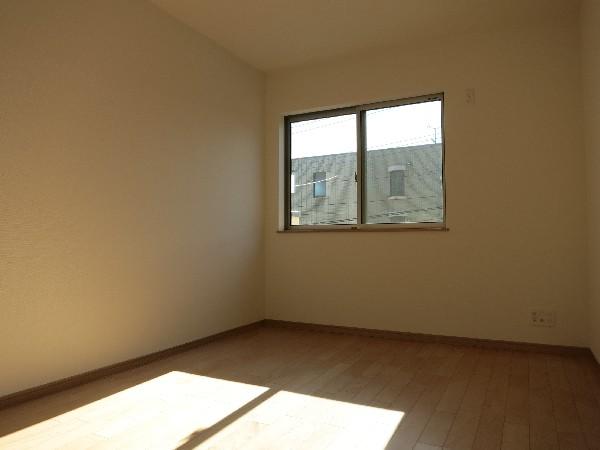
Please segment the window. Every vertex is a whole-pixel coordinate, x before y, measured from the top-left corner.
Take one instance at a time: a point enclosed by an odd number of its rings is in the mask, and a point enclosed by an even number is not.
[[[291,116],[285,118],[285,229],[319,228],[364,229],[384,227],[409,228],[432,228],[443,229],[445,225],[445,214],[443,126],[443,94]]]
[[[326,197],[327,190],[326,187],[326,172],[317,172],[313,174],[313,193],[314,197]]]
[[[390,186],[389,191],[390,189],[389,197],[405,197],[405,166],[392,166],[388,168]]]
[[[354,175],[357,169],[356,146],[356,113],[318,117],[313,120],[309,118],[288,124],[289,131],[288,137],[293,140],[287,161],[290,182],[286,184],[291,185],[291,173],[294,175],[294,192],[290,189],[287,194],[287,227],[333,226],[357,224],[357,193]],[[294,218],[292,211],[296,212]]]

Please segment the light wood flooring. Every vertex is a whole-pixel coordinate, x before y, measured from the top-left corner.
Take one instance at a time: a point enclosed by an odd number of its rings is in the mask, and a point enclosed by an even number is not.
[[[8,449],[302,449],[408,449],[423,450],[448,449],[507,450],[600,449],[600,369],[592,358],[489,349],[264,327],[219,340],[151,364],[5,410],[0,411],[0,449]]]

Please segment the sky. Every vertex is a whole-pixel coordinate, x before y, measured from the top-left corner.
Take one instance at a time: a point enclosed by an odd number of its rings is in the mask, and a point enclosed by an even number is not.
[[[366,116],[367,140],[367,151],[379,149],[437,143],[441,142],[441,101],[429,102],[385,108],[367,111]],[[307,157],[351,152],[356,150],[356,118],[355,114],[310,120],[292,123],[292,159]]]

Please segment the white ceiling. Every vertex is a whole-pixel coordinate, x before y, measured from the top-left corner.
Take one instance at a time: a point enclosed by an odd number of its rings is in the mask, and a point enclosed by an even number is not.
[[[388,46],[405,45],[424,39],[432,39],[454,34],[479,31],[507,26],[525,26],[530,23],[548,19],[572,18],[579,8],[579,0],[150,0],[155,4],[257,68],[267,71]]]

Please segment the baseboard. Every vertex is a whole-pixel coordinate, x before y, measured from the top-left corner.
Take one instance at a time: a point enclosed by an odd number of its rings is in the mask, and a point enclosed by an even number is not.
[[[0,410],[28,401],[55,393],[100,379],[117,373],[144,365],[194,348],[221,338],[233,335],[259,327],[263,324],[263,319],[256,322],[238,327],[176,346],[163,350],[110,365],[62,379],[7,395],[0,398]]]
[[[495,349],[524,351],[568,355],[573,355],[593,357],[592,353],[589,348],[508,341],[437,335],[415,333],[342,326],[317,324],[269,319],[263,321],[265,326],[279,327],[302,330],[365,336],[426,342],[431,342],[455,345],[464,345]]]
[[[600,351],[596,352],[590,348],[590,350],[597,363],[600,365]]]
[[[525,351],[557,354],[582,356],[595,358],[589,348],[482,339],[424,334],[332,325],[326,325],[268,319],[264,319],[253,323],[228,330],[160,351],[124,361],[28,389],[0,397],[0,410],[28,401],[59,392],[97,380],[108,376],[144,365],[194,348],[209,342],[263,326],[285,328],[308,331],[313,331],[394,339],[441,343],[455,345],[465,345],[496,349]]]

